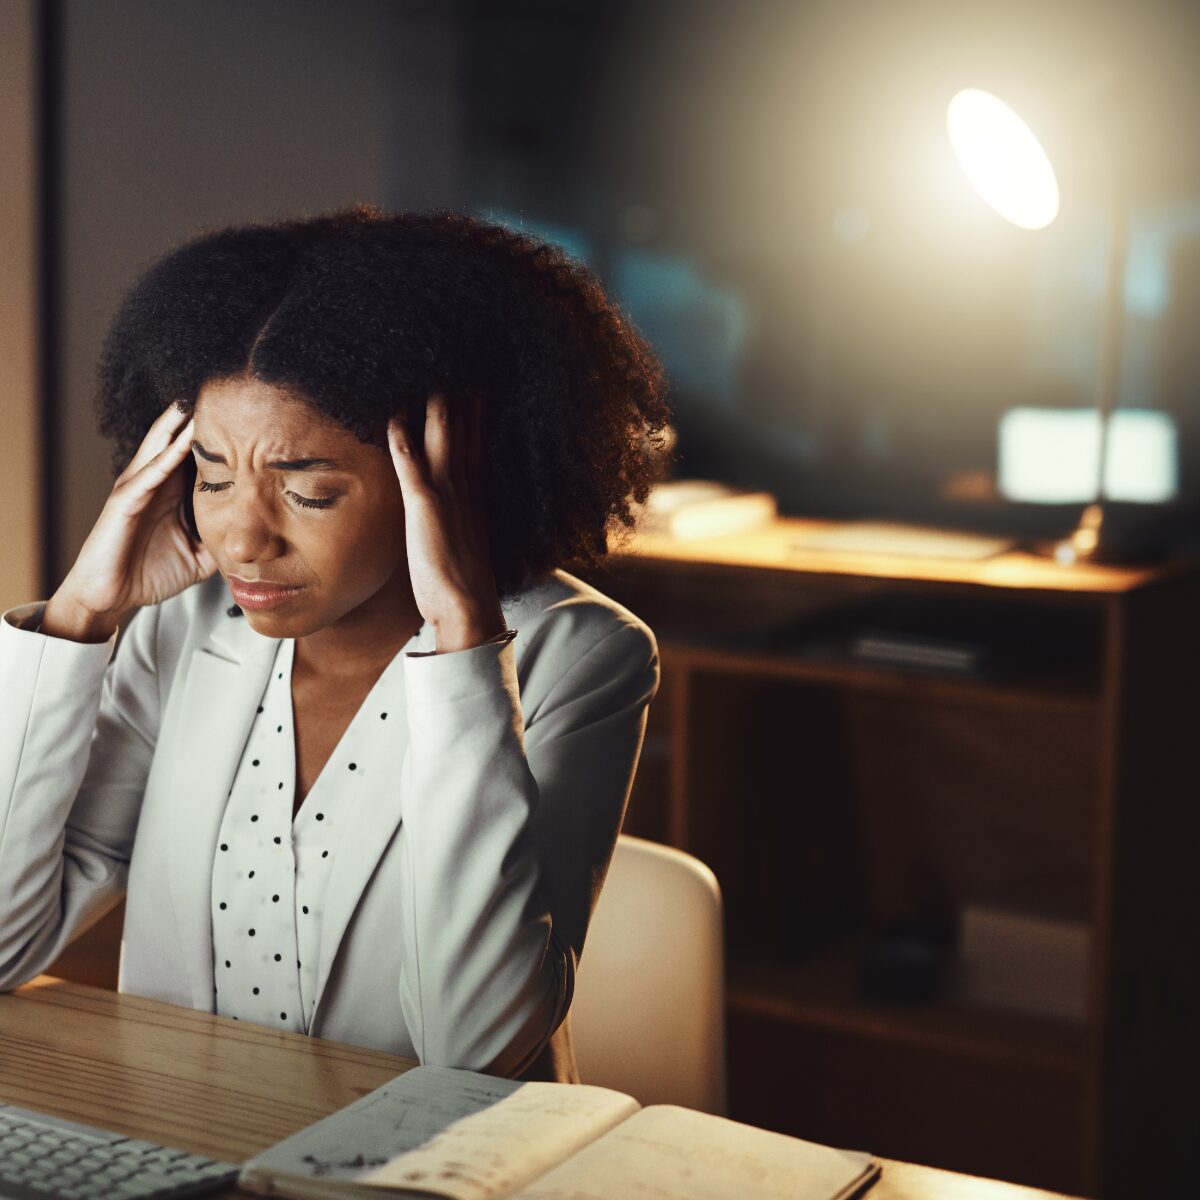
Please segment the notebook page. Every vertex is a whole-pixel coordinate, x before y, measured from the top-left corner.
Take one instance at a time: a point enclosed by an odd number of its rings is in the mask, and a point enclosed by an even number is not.
[[[269,1148],[245,1163],[240,1183],[254,1191],[283,1175],[336,1184],[341,1180],[448,1197],[452,1200],[489,1200],[516,1189],[638,1108],[637,1102],[621,1093],[597,1087],[519,1082],[448,1068],[419,1066],[388,1082],[361,1099]]]
[[[727,1200],[731,1196],[746,1196],[761,1200],[829,1200],[846,1195],[874,1169],[868,1154],[841,1151],[675,1106],[654,1106],[644,1109],[517,1194],[514,1200],[671,1200]]]
[[[609,1089],[554,1083],[532,1082],[519,1085],[505,1095],[450,1124],[422,1145],[361,1176],[360,1183],[426,1191],[455,1200],[489,1200],[508,1196],[639,1109],[634,1099]]]

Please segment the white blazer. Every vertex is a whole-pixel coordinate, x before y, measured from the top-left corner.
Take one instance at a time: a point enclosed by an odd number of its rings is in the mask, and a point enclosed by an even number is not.
[[[437,1063],[530,1078],[577,1079],[566,1018],[588,921],[615,845],[658,679],[657,646],[649,628],[623,607],[567,573],[560,571],[503,607],[516,641],[439,655],[407,657],[388,703],[394,757],[387,781],[363,794],[332,866],[322,920],[313,1034]],[[227,611],[233,602],[222,577],[216,576],[170,600],[136,612],[119,644],[85,645],[37,633],[43,604],[10,610],[0,622],[0,990],[12,989],[45,969],[71,941],[127,895],[119,990],[212,1012],[214,995],[211,907],[212,861],[225,802],[278,645]],[[433,650],[432,630],[424,627],[415,650]]]

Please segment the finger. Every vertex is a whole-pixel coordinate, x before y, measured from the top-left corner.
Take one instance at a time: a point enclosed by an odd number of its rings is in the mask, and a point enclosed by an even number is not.
[[[431,480],[438,483],[446,482],[451,478],[453,467],[451,456],[453,452],[453,437],[450,425],[449,407],[444,395],[434,392],[427,397],[424,442],[424,452]]]
[[[469,469],[476,477],[482,469],[486,436],[486,422],[487,410],[485,393],[481,388],[472,398],[470,418],[468,425],[468,433],[466,439],[466,456]]]
[[[392,459],[403,493],[411,495],[427,486],[424,464],[418,456],[414,454],[412,440],[402,418],[393,416],[388,425],[388,443]]]
[[[466,470],[470,502],[476,522],[482,525],[485,521],[487,479],[485,447],[486,443],[486,394],[481,390],[473,396],[469,424],[469,435],[466,441]]]
[[[176,471],[190,454],[194,427],[194,417],[177,433],[167,446],[128,481],[127,487],[131,497],[135,499],[150,496]]]
[[[132,477],[148,463],[169,446],[178,432],[189,419],[188,414],[173,401],[153,422],[121,477]]]

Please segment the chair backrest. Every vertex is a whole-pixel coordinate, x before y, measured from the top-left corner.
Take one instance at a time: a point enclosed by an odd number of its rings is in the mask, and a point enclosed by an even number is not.
[[[574,1047],[582,1081],[616,1088],[634,1096],[641,1104],[672,1103],[718,1114],[725,1113],[725,1036],[722,902],[714,872],[693,856],[646,840],[621,835],[591,921],[577,975],[571,1013]]]

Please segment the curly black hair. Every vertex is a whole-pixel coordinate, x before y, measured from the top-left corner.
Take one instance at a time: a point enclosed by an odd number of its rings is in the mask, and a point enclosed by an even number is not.
[[[429,392],[442,391],[450,401],[482,388],[487,396],[487,501],[492,558],[500,595],[517,593],[554,567],[593,568],[608,552],[610,535],[632,526],[635,510],[661,471],[669,418],[663,369],[653,351],[586,268],[533,237],[450,210],[389,214],[372,206],[360,205],[320,215],[203,232],[153,264],[127,293],[107,333],[98,367],[98,427],[115,444],[114,467],[122,471],[158,414],[172,401],[190,409],[209,380],[245,376],[298,391],[323,415],[367,442],[386,447],[386,423],[399,414],[417,431]],[[184,516],[195,532],[188,490]]]

